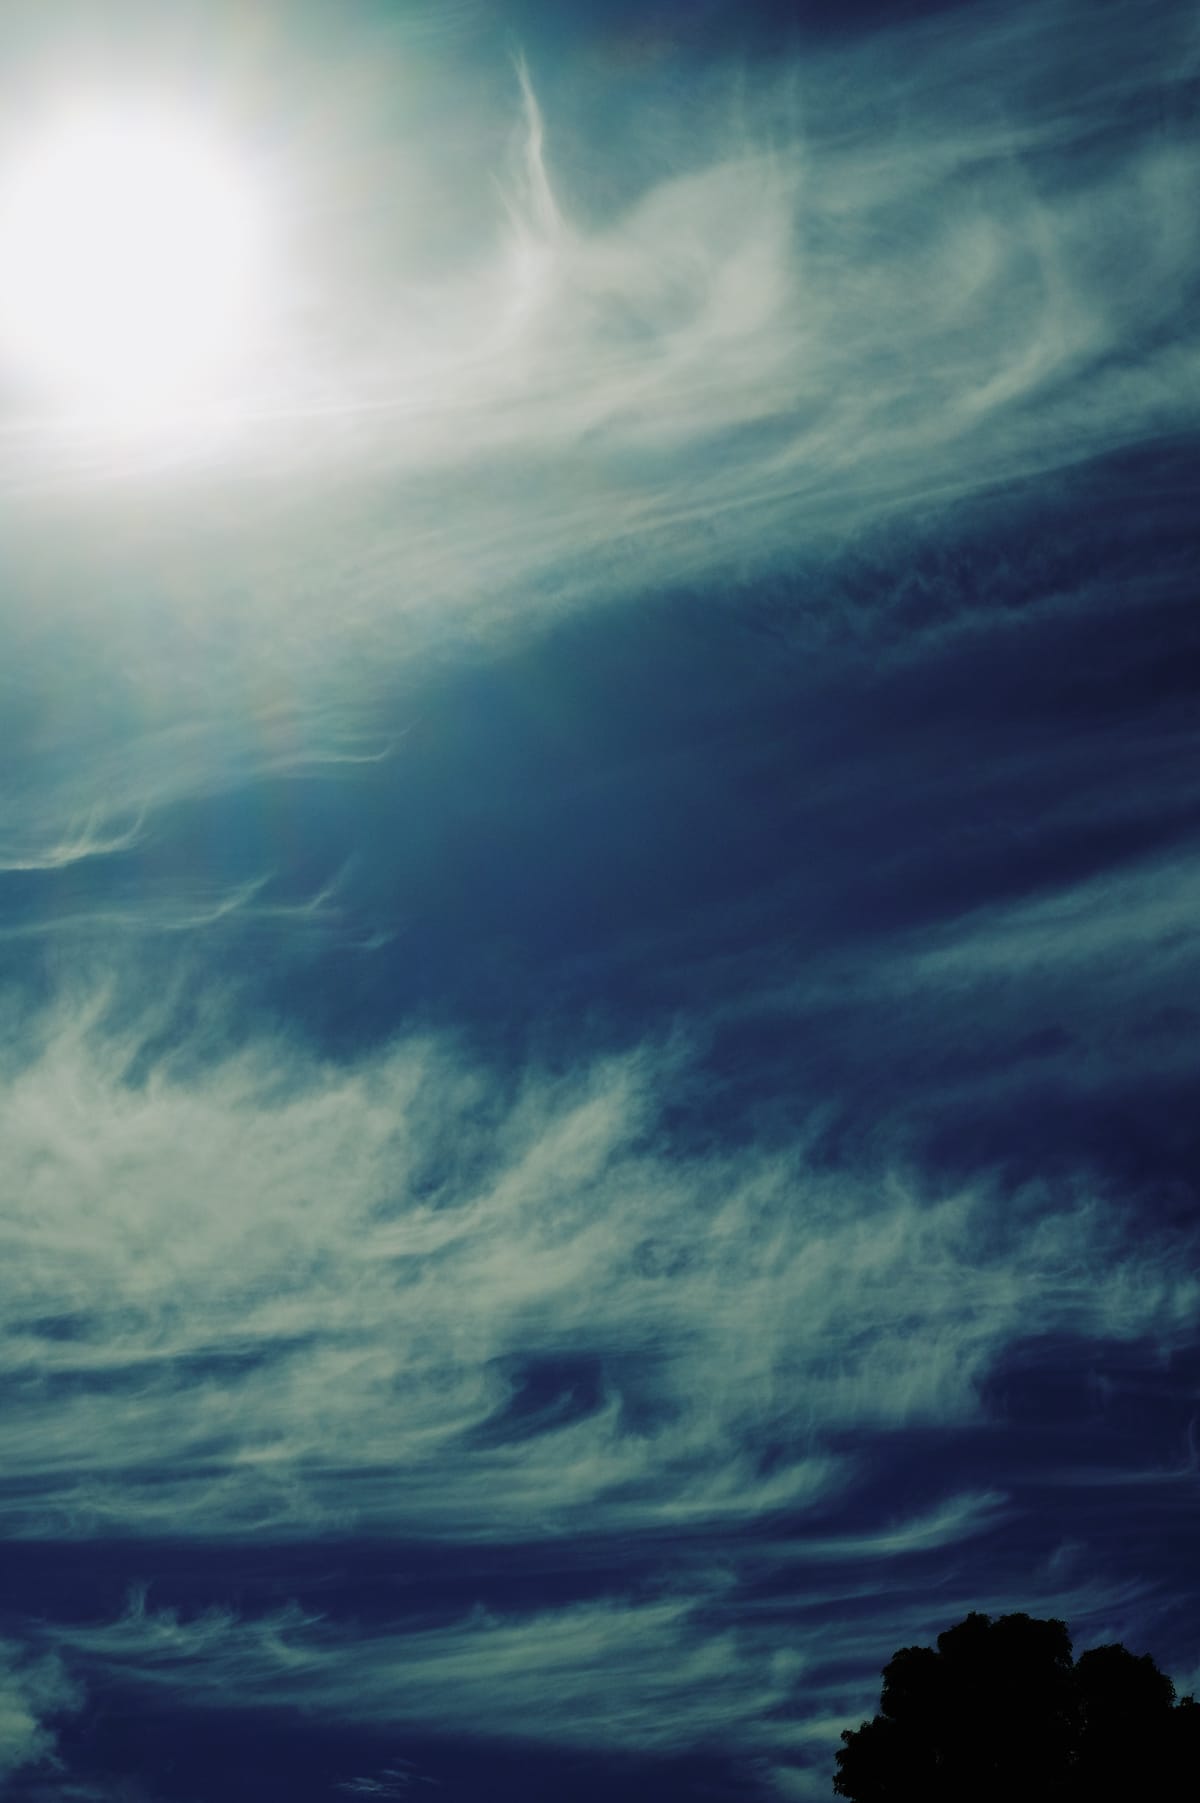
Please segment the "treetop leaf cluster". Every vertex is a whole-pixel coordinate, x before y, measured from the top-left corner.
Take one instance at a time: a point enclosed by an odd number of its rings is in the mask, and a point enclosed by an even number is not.
[[[1092,1648],[1076,1661],[1065,1622],[1015,1613],[994,1618],[976,1611],[938,1636],[937,1647],[901,1647],[884,1669],[880,1713],[856,1730],[844,1730],[833,1785],[836,1794],[857,1803],[1171,1803],[1200,1803],[1200,1706],[1189,1696],[1177,1700],[1174,1685],[1149,1656],[1135,1656],[1119,1643]]]

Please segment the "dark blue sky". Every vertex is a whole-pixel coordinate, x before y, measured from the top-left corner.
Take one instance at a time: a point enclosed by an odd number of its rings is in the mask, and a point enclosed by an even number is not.
[[[1185,6],[502,3],[93,8],[45,3],[6,22],[0,76],[28,111],[54,75],[201,104],[225,119],[285,198],[287,264],[265,350],[220,417],[126,436],[42,405],[9,351],[0,434],[0,1773],[19,1803],[291,1803],[428,1796],[455,1803],[825,1798],[839,1730],[871,1712],[884,1660],[976,1608],[1065,1617],[1081,1647],[1120,1638],[1192,1689],[1200,1682],[1200,1183],[1197,679],[1197,33]]]

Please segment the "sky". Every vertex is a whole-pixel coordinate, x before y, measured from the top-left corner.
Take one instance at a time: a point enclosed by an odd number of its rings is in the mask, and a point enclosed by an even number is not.
[[[1171,0],[849,6],[828,0],[304,0],[139,6],[6,6],[0,33],[1,153],[64,82],[218,116],[271,203],[275,271],[255,347],[210,406],[122,429],[47,397],[0,345],[0,1774],[16,1803],[327,1803],[357,1796],[471,1803],[768,1803],[829,1797],[838,1733],[874,1712],[883,1663],[977,1608],[1065,1618],[1077,1649],[1118,1639],[1200,1686],[1200,1021],[1197,511],[1200,28]]]

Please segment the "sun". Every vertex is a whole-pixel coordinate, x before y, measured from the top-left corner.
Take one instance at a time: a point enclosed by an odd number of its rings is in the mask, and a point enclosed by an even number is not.
[[[217,400],[249,357],[264,298],[267,229],[262,192],[248,159],[206,124],[168,105],[126,101],[119,105],[76,107],[49,119],[0,167],[0,359],[10,379],[69,411],[135,423]]]

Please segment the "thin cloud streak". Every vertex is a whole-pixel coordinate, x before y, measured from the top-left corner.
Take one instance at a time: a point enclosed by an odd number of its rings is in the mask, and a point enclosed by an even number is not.
[[[875,1708],[881,1646],[930,1640],[945,1620],[973,1605],[999,1612],[1028,1603],[1031,1589],[989,1588],[983,1597],[953,1589],[938,1596],[884,1586],[873,1592],[871,1620],[860,1617],[864,1592],[851,1581],[814,1600],[810,1590],[780,1591],[770,1610],[755,1609],[730,1573],[700,1585],[678,1582],[660,1594],[607,1596],[546,1611],[503,1614],[479,1606],[449,1621],[408,1620],[382,1626],[328,1618],[293,1604],[253,1618],[225,1608],[189,1614],[153,1604],[143,1589],[132,1594],[123,1616],[98,1625],[53,1627],[39,1636],[76,1671],[98,1672],[191,1709],[287,1710],[375,1727],[558,1747],[657,1754],[715,1752],[763,1762],[773,1785],[823,1782],[840,1727]],[[1041,1610],[1073,1620],[1081,1648],[1137,1623],[1142,1598],[1136,1586],[1105,1583],[1067,1586],[1039,1576],[1032,1583]]]
[[[69,1677],[61,1660],[55,1654],[33,1653],[7,1640],[0,1642],[0,1782],[9,1779],[19,1769],[37,1763],[55,1762],[54,1719],[79,1710],[83,1700],[80,1686]]]
[[[58,843],[41,849],[20,850],[0,846],[0,872],[28,872],[60,870],[87,859],[107,857],[134,848],[142,841],[145,818],[144,813],[122,830],[105,830],[107,822],[94,814],[79,830]]]
[[[216,1055],[177,1041],[168,1021],[118,1030],[94,1009],[43,1024],[31,1058],[10,1045],[0,1127],[7,1148],[3,1362],[12,1388],[0,1436],[5,1472],[0,1511],[15,1534],[165,1531],[214,1535],[380,1531],[487,1539],[710,1525],[803,1508],[837,1493],[855,1473],[836,1435],[980,1419],[980,1387],[999,1354],[1036,1320],[1040,1331],[1181,1343],[1200,1308],[1200,1285],[1171,1242],[1131,1238],[1123,1213],[1079,1183],[1037,1184],[1002,1200],[984,1183],[933,1195],[877,1168],[818,1174],[802,1147],[685,1157],[658,1149],[660,1116],[687,1067],[650,1050],[555,1078],[530,1071],[514,1088],[437,1040],[403,1042],[351,1068],[322,1067],[281,1042]]]
[[[397,243],[381,263],[339,246],[346,282],[370,287],[369,330],[347,288],[314,300],[285,398],[262,404],[243,441],[195,464],[135,468],[97,492],[84,472],[12,501],[7,549],[39,578],[4,604],[16,632],[49,620],[55,660],[78,632],[94,661],[85,694],[64,696],[88,731],[97,667],[128,700],[125,724],[86,771],[48,776],[0,842],[70,845],[73,820],[109,805],[136,815],[251,775],[377,752],[381,736],[369,718],[379,675],[436,665],[456,633],[493,645],[631,593],[754,574],[825,555],[887,518],[949,504],[1196,424],[1200,379],[1194,284],[1200,156],[1182,97],[1197,50],[1181,21],[1151,35],[1136,6],[965,13],[806,53],[780,70],[719,71],[687,96],[648,90],[644,119],[631,118],[612,192],[591,192],[588,148],[529,63],[497,84],[479,135],[477,192],[462,198],[463,144],[387,142],[403,179],[362,205],[380,238],[395,207]],[[428,212],[446,219],[438,254],[402,236],[421,179]],[[525,110],[498,194],[491,174],[501,110]],[[349,117],[328,137],[326,155],[351,159],[355,130]]]
[[[555,180],[556,131],[524,63],[515,73],[526,122],[491,231],[439,189],[438,145],[394,144],[398,164],[414,158],[464,229],[457,269],[427,273],[411,265],[376,271],[372,317],[389,322],[359,373],[345,365],[337,293],[326,295],[322,332],[301,354],[328,398],[288,401],[272,463],[296,443],[295,425],[307,417],[323,429],[298,464],[348,457],[358,473],[462,470],[472,483],[472,520],[455,517],[462,590],[479,540],[502,549],[497,527],[515,503],[514,579],[622,535],[645,540],[646,563],[678,573],[696,519],[743,512],[758,546],[860,523],[867,512],[1049,468],[1195,416],[1197,342],[1183,329],[1197,238],[1190,198],[1198,155],[1179,99],[1196,51],[1178,28],[1149,36],[1135,7],[1083,11],[1060,6],[908,26],[869,42],[808,52],[782,74],[716,77],[675,117],[668,95],[653,95],[653,136],[630,142],[633,195],[616,213],[565,200],[578,147],[565,120],[557,129],[567,173]],[[435,589],[450,546],[427,515],[424,535],[408,517],[392,542],[418,590]],[[1119,104],[1131,122],[1112,150],[1073,158]],[[529,472],[502,495],[479,475],[502,452]],[[572,506],[554,466],[565,447],[572,452]],[[487,587],[507,586],[502,562],[488,564]],[[733,525],[726,555],[750,550]]]

